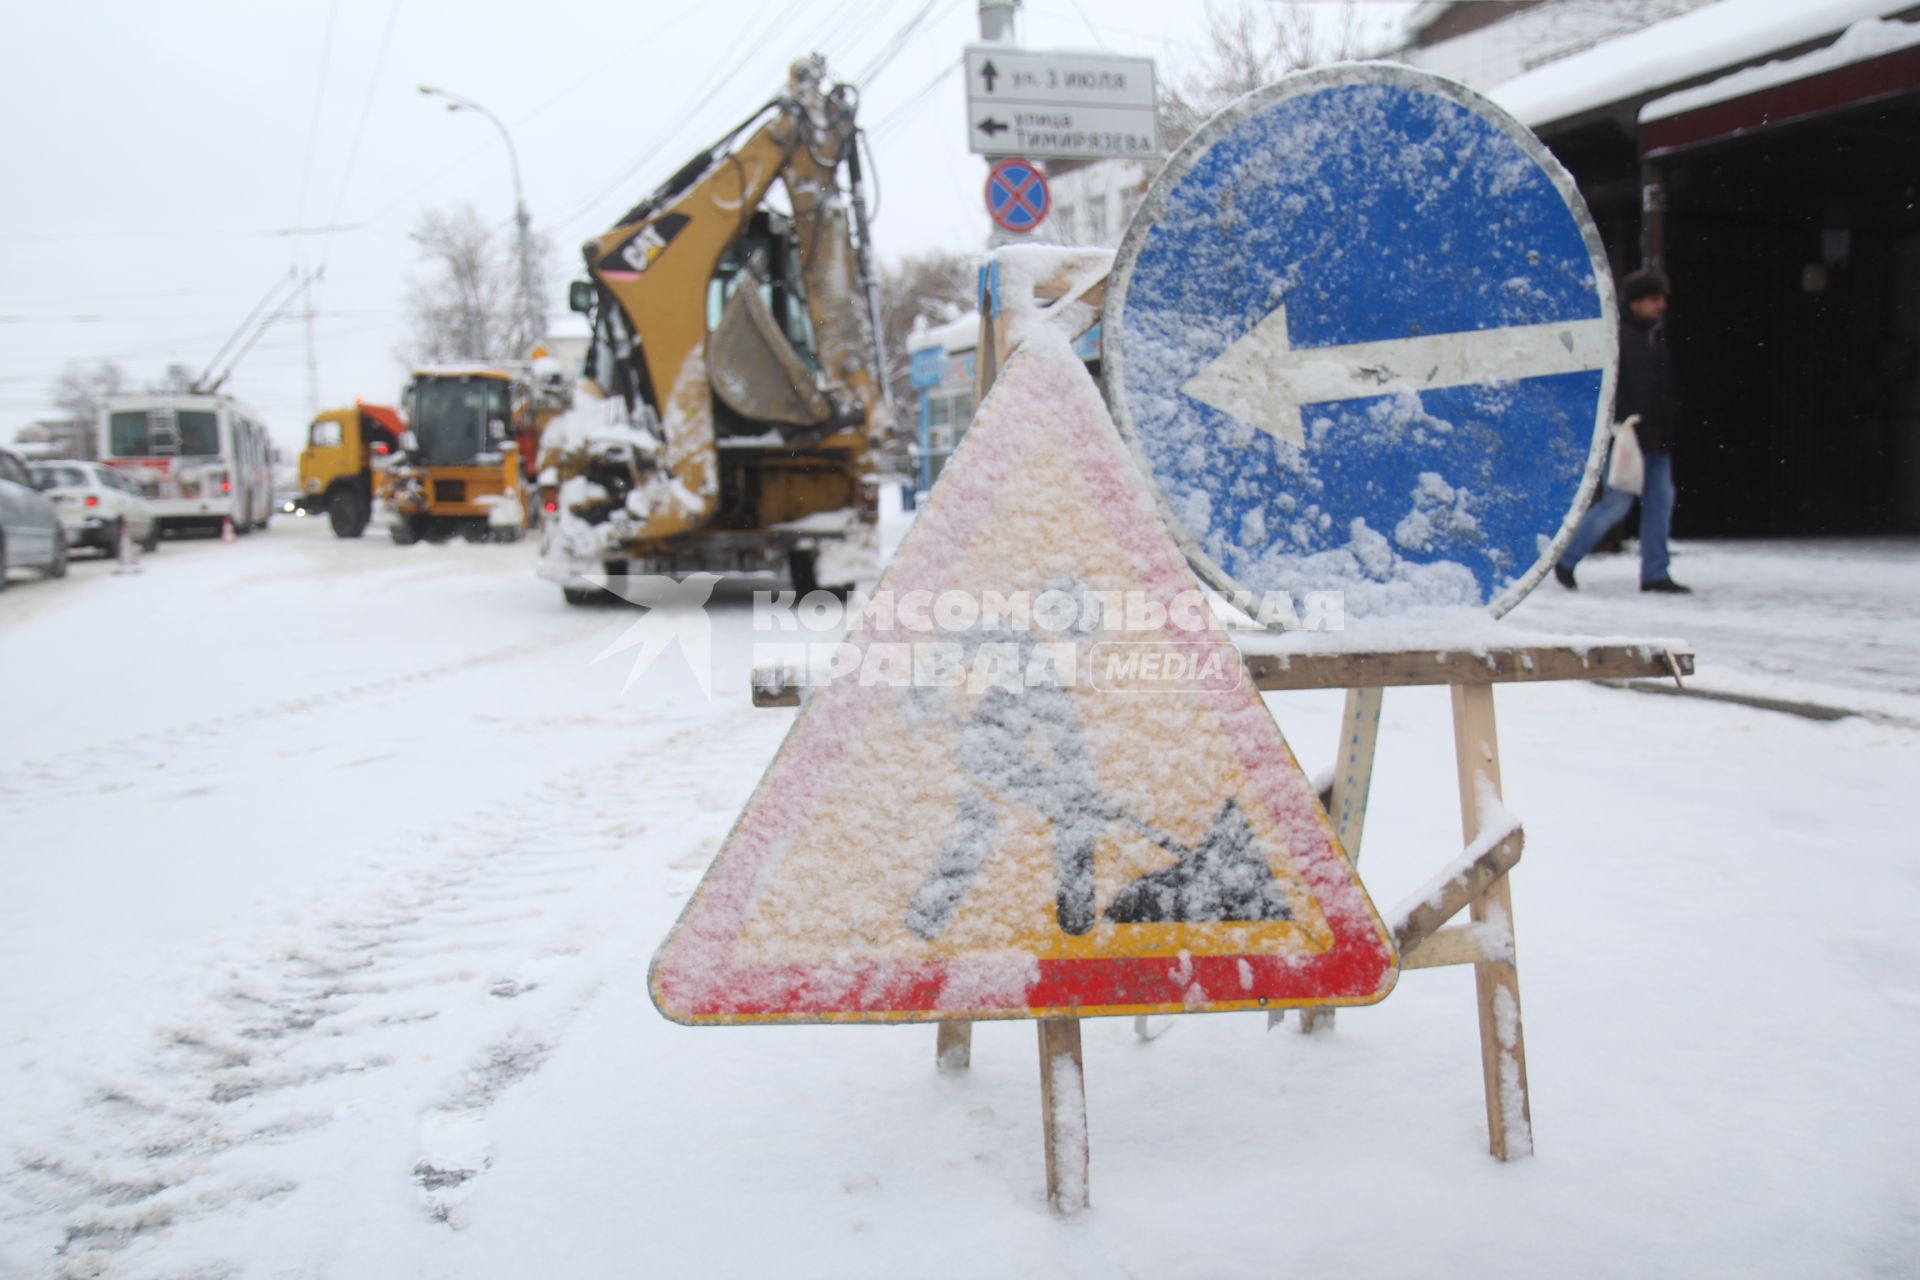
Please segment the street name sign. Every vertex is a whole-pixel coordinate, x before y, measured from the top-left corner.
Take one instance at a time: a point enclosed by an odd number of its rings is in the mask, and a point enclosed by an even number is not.
[[[1349,618],[1457,606],[1506,612],[1547,573],[1597,483],[1609,436],[1617,352],[1617,312],[1605,252],[1573,181],[1526,127],[1460,84],[1407,68],[1366,64],[1303,72],[1237,101],[1200,129],[1157,177],[1118,252],[1103,315],[1104,377],[1116,421],[1152,484],[1175,537],[1203,577],[1225,590],[1343,593]]]
[[[651,966],[650,992],[665,1016],[686,1023],[961,1020],[1064,1017],[1375,1003],[1392,989],[1398,956],[1304,775],[1163,525],[1087,371],[1061,336],[1041,330],[1015,350],[857,624],[833,679],[805,700],[786,739]]]
[[[1057,51],[1031,51],[992,46],[970,46],[965,53],[969,146],[974,153],[992,156],[1016,155],[1043,158],[1153,158],[1157,152],[1154,61],[1150,58]]]

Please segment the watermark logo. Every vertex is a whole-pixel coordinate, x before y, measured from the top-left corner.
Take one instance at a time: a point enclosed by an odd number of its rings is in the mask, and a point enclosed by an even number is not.
[[[712,573],[695,573],[678,580],[664,575],[591,575],[585,580],[632,604],[642,606],[647,611],[592,660],[596,663],[631,650],[635,652],[621,693],[628,692],[660,656],[677,645],[706,697],[712,698],[712,622],[706,608],[720,576]]]
[[[1034,591],[926,591],[855,593],[755,591],[751,611],[755,680],[764,685],[818,687],[847,679],[865,686],[964,690],[977,697],[987,690],[1088,687],[1101,693],[1229,692],[1245,683],[1245,666],[1220,629],[1222,617],[1297,630],[1339,630],[1344,628],[1344,597],[1337,592],[1220,597],[1195,589],[1167,593],[1098,590],[1071,578]],[[711,597],[719,577],[701,572],[680,579],[659,575],[589,577],[583,579],[647,611],[594,659],[632,653],[624,693],[658,660],[677,646],[704,693],[713,696]]]

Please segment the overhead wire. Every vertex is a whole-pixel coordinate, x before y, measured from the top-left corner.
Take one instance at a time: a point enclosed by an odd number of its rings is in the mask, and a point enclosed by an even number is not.
[[[509,122],[510,129],[524,125],[567,98],[593,80],[626,61],[636,52],[680,26],[690,17],[702,11],[691,5],[673,20],[661,26],[649,28],[643,35],[586,76],[573,78],[567,88],[545,100],[532,109]],[[454,157],[446,164],[431,171],[417,184],[408,188],[362,220],[365,224],[382,221],[405,205],[421,192],[439,183],[449,174],[459,169],[493,145],[489,141],[477,144]]]
[[[611,178],[585,197],[568,203],[548,219],[553,226],[563,228],[576,222],[595,205],[626,183],[688,126],[707,106],[745,70],[746,66],[766,48],[791,14],[803,5],[806,0],[790,0],[779,19],[764,29],[759,39],[723,74],[715,78],[699,99],[682,115],[678,124],[658,137],[644,150]]]
[[[853,83],[863,91],[911,40],[919,27],[927,18],[940,0],[924,0],[923,4],[889,40],[879,53],[859,72],[853,77]]]
[[[1096,27],[1088,15],[1080,0],[1071,0],[1072,6],[1103,51],[1109,50],[1109,46],[1100,30]]]
[[[904,116],[934,90],[960,70],[963,64],[957,60],[947,66],[908,98],[897,105],[868,128],[876,138],[884,135],[891,126],[901,122]]]
[[[327,19],[308,135],[306,155],[294,225],[303,222],[317,147],[317,142],[330,65],[338,5],[338,0],[329,0]]]
[[[849,0],[844,7],[842,20],[836,23],[830,22],[817,39],[817,48],[828,56],[830,66],[838,64],[840,54],[846,51],[838,47],[843,40],[850,41],[869,30],[891,0],[870,0],[864,10],[859,7],[861,0]]]
[[[379,86],[402,0],[392,0],[369,79],[333,209],[326,221],[334,225],[350,191],[376,94]],[[323,267],[330,255],[331,241],[330,234],[322,246],[321,256]]]

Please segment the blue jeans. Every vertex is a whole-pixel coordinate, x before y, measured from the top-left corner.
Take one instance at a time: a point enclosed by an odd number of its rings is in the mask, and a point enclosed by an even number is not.
[[[1644,585],[1669,578],[1669,531],[1675,499],[1671,454],[1644,454],[1644,493],[1640,496],[1641,510],[1639,532],[1641,564],[1640,581]],[[1571,571],[1626,514],[1634,499],[1634,495],[1608,489],[1588,511],[1558,563]]]

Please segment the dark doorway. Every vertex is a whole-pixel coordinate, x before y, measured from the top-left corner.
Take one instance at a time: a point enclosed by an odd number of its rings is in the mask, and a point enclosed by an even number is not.
[[[1668,331],[1684,413],[1674,462],[1681,498],[1673,525],[1678,536],[1791,535],[1885,532],[1920,528],[1920,350],[1920,92],[1665,158],[1661,165],[1668,194],[1667,266],[1674,283]]]

